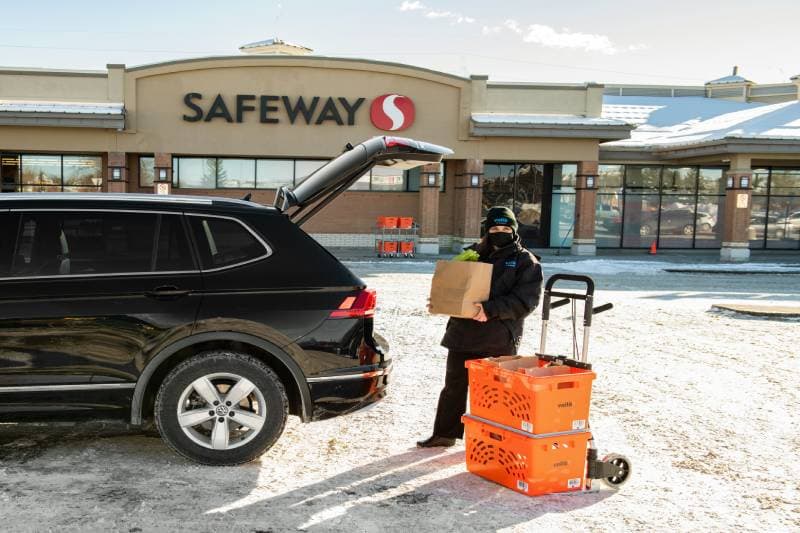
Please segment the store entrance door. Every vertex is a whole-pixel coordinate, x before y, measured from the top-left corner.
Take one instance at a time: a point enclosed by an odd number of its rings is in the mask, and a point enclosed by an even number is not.
[[[513,210],[519,223],[519,234],[523,245],[527,247],[546,247],[549,228],[549,213],[543,213],[545,209],[545,165],[532,163],[487,163],[484,167],[484,179],[482,203],[482,218],[492,206],[504,206]]]
[[[0,192],[16,192],[19,181],[20,165],[20,156],[17,154],[0,154]]]

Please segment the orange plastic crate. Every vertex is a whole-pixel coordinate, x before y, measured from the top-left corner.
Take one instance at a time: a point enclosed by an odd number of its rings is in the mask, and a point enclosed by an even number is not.
[[[470,414],[499,424],[534,434],[545,434],[588,429],[588,422],[592,383],[596,376],[593,371],[564,366],[537,368],[544,364],[539,358],[527,357],[518,360],[527,366],[530,372],[542,375],[528,375],[520,371],[501,368],[485,359],[466,362],[469,372]]]
[[[398,220],[398,227],[401,229],[408,229],[412,228],[413,224],[413,217],[399,217]]]
[[[382,241],[381,250],[384,253],[398,253],[398,242],[394,241]]]
[[[413,254],[414,252],[414,242],[412,241],[402,241],[404,242],[400,242],[400,252],[404,254]]]
[[[462,419],[465,425],[465,437],[467,469],[472,473],[521,493],[533,496],[553,493],[581,491],[584,487],[588,444],[592,433],[586,432],[542,436],[528,435],[465,415]]]
[[[393,229],[397,228],[398,222],[398,217],[380,216],[377,220],[377,227],[385,229]]]

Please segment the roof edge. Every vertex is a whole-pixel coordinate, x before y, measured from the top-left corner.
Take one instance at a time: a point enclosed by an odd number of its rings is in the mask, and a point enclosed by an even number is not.
[[[197,63],[205,61],[213,61],[236,60],[269,62],[270,61],[287,61],[291,62],[318,61],[351,62],[400,68],[449,78],[463,82],[469,82],[470,78],[464,77],[449,73],[401,63],[375,60],[362,58],[351,58],[332,56],[308,55],[298,56],[276,55],[244,55],[207,56],[173,60],[162,62],[139,65],[126,68],[126,72],[134,72],[174,65]]]

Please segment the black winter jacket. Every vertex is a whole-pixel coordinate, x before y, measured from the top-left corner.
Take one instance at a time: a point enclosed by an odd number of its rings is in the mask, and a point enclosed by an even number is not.
[[[535,257],[517,241],[501,249],[482,254],[478,244],[471,247],[481,253],[480,261],[493,264],[490,298],[483,305],[488,321],[484,323],[469,319],[451,317],[441,344],[450,350],[488,356],[507,354],[515,354],[522,337],[524,320],[539,304],[543,278],[541,266]]]

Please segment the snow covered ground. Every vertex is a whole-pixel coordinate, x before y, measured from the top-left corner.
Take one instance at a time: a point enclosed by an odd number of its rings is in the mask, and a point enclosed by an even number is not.
[[[390,395],[378,406],[346,417],[304,425],[292,419],[279,443],[258,462],[238,468],[213,468],[193,465],[172,454],[157,438],[139,435],[113,425],[95,424],[85,428],[0,425],[0,528],[8,530],[110,530],[353,531],[718,530],[781,531],[800,530],[800,323],[790,321],[744,318],[709,311],[713,302],[800,303],[800,275],[671,274],[638,264],[596,260],[547,265],[544,271],[581,271],[594,274],[599,290],[596,303],[613,302],[614,310],[596,317],[590,352],[598,377],[594,384],[592,426],[601,454],[614,451],[629,456],[635,469],[630,481],[618,491],[527,498],[465,472],[463,446],[442,450],[417,450],[413,441],[429,434],[444,373],[445,350],[438,346],[446,318],[428,316],[424,307],[434,264],[422,261],[410,263],[351,263],[352,268],[380,292],[376,327],[391,342],[395,368]],[[555,311],[549,336],[551,351],[568,352],[572,341],[566,307]],[[527,323],[522,353],[534,353],[541,322],[533,316]]]

